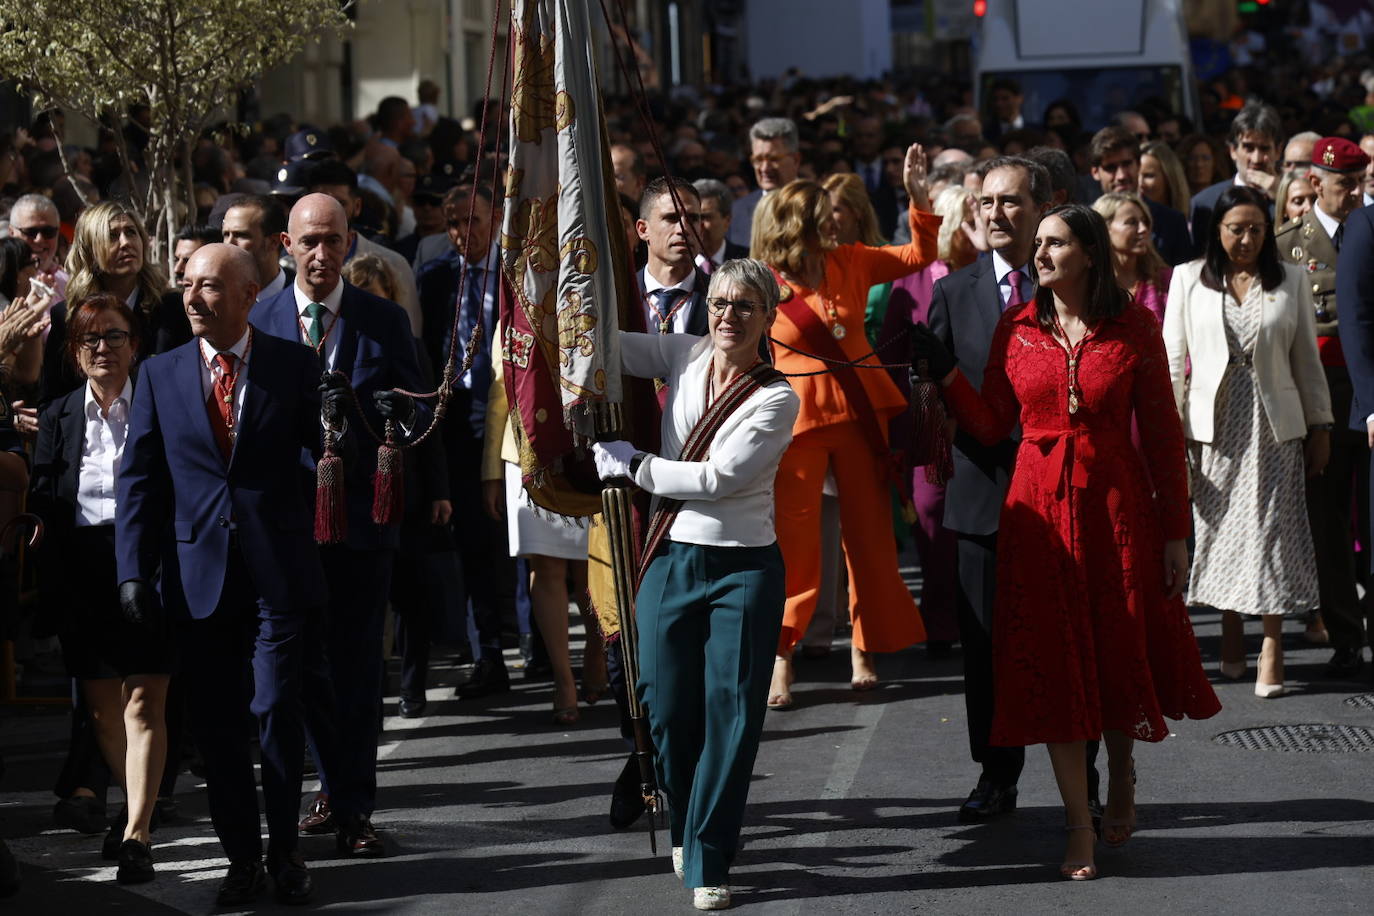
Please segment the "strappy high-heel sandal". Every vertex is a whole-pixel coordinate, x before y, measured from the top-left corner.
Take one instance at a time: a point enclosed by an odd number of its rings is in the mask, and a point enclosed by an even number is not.
[[[1080,881],[1094,880],[1097,876],[1097,868],[1092,860],[1067,860],[1060,865],[1061,876],[1069,880]],[[1077,825],[1070,825],[1065,827],[1066,833],[1079,830],[1093,831],[1092,823]]]
[[[1105,816],[1105,811],[1101,823],[1102,828],[1101,837],[1103,844],[1111,848],[1119,848],[1127,843],[1135,833],[1137,822],[1135,804],[1135,789],[1137,782],[1135,763],[1132,759],[1130,776],[1131,790],[1131,814],[1129,818],[1117,818]],[[1110,809],[1111,799],[1109,795],[1108,805]]]

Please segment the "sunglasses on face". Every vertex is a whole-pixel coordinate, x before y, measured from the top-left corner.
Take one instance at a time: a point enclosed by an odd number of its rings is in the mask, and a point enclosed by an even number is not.
[[[18,232],[27,239],[31,241],[41,238],[50,240],[56,237],[60,227],[49,225],[42,225],[29,228],[25,228],[15,227]]]
[[[102,341],[106,343],[110,349],[115,350],[120,349],[126,345],[130,338],[130,332],[116,329],[100,334],[91,333],[83,335],[81,339],[81,346],[90,351],[97,351]]]

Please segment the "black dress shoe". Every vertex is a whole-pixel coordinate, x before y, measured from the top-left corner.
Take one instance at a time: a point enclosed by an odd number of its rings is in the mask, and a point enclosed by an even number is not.
[[[1014,785],[1006,787],[999,786],[986,779],[982,778],[958,811],[958,818],[961,823],[981,823],[1008,812],[1015,810],[1017,803],[1017,789]]]
[[[1341,647],[1335,650],[1325,669],[1326,676],[1337,679],[1351,679],[1357,676],[1363,665],[1362,650]]]
[[[53,823],[60,828],[75,830],[84,834],[97,834],[107,829],[108,823],[105,805],[98,799],[93,797],[75,796],[59,800],[53,808]]]
[[[243,906],[254,903],[266,885],[266,873],[260,860],[248,860],[236,863],[231,863],[217,893],[216,904],[223,907]]]
[[[153,860],[150,846],[134,839],[123,841],[118,850],[118,866],[116,879],[119,884],[137,884],[152,881],[155,876]]]
[[[385,848],[383,842],[374,829],[368,817],[355,815],[344,820],[336,836],[336,844],[339,852],[349,857],[370,858],[379,858],[385,856]]]
[[[269,852],[267,870],[274,882],[274,896],[278,902],[288,905],[301,905],[309,902],[313,895],[313,880],[302,857],[297,853],[282,857],[275,857]]]
[[[170,797],[160,797],[155,801],[153,820],[169,824],[177,824],[180,820],[179,806],[175,799]]]
[[[617,830],[626,829],[635,823],[644,813],[646,808],[641,789],[638,761],[631,755],[614,785],[609,814],[609,820],[612,827]]]
[[[4,840],[0,838],[0,898],[10,897],[17,893],[21,884],[21,876],[17,860],[14,857]]]
[[[318,793],[306,814],[299,823],[299,832],[308,835],[326,835],[336,831],[336,827],[328,797],[325,793]]]
[[[459,684],[455,690],[455,696],[465,699],[475,698],[508,691],[510,687],[508,672],[503,662],[484,656],[476,662],[466,680]]]
[[[114,861],[119,858],[126,822],[123,818],[111,822],[107,833],[102,842],[101,856],[103,860]]]
[[[402,697],[399,703],[399,713],[400,717],[410,719],[423,717],[427,707],[427,701],[423,698],[416,699],[412,698]]]

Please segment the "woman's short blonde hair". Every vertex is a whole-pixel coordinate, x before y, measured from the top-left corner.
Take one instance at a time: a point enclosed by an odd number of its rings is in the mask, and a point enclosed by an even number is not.
[[[962,232],[962,224],[970,217],[967,208],[968,202],[974,200],[975,196],[973,192],[961,184],[953,184],[944,188],[936,198],[934,204],[934,213],[943,218],[937,237],[937,256],[940,261],[951,262],[954,256],[954,241],[956,234]]]
[[[72,244],[66,260],[66,269],[70,277],[66,291],[67,301],[79,302],[96,293],[105,291],[104,281],[107,271],[107,261],[111,249],[112,225],[122,219],[128,219],[141,239],[143,248],[143,263],[138,275],[140,307],[146,310],[159,301],[166,288],[166,278],[152,257],[149,235],[141,219],[132,208],[120,201],[103,201],[84,210],[77,219]]]
[[[887,240],[882,237],[878,224],[877,217],[862,178],[853,172],[832,174],[825,178],[822,185],[829,194],[838,194],[840,199],[855,215],[858,230],[857,241],[865,245],[875,247],[887,244]]]
[[[814,250],[823,252],[834,245],[822,230],[823,225],[832,220],[830,196],[826,189],[815,182],[799,179],[764,197],[759,206],[761,214],[754,228],[751,241],[751,257],[795,276],[804,272],[808,256]]]
[[[389,266],[378,255],[365,255],[356,258],[346,264],[342,272],[345,280],[356,287],[368,288],[374,281],[383,292],[383,297],[395,302],[397,294],[397,284],[393,273]]]
[[[1105,192],[1091,206],[1102,218],[1109,227],[1120,208],[1127,204],[1135,206],[1140,212],[1147,229],[1153,230],[1153,219],[1147,204],[1138,194],[1121,192]],[[1152,237],[1146,237],[1146,253],[1138,259],[1136,268],[1137,280],[1148,282],[1157,282],[1161,273],[1167,266],[1155,247]]]

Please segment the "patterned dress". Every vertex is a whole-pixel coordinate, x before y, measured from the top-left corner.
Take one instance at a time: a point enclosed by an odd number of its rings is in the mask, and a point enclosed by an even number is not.
[[[1217,394],[1213,443],[1189,442],[1196,546],[1189,587],[1189,603],[1248,614],[1297,614],[1319,606],[1316,566],[1305,501],[1303,439],[1276,442],[1259,393],[1252,359],[1261,321],[1263,289],[1256,281],[1241,303],[1229,294],[1224,297],[1224,318],[1230,361]]]
[[[1197,644],[1182,599],[1165,597],[1164,540],[1186,538],[1190,527],[1183,430],[1174,402],[1159,322],[1137,303],[1091,330],[1070,353],[1037,321],[1034,302],[1002,315],[991,345],[981,395],[961,376],[945,391],[960,426],[988,445],[1003,440],[1019,420],[1022,438],[1000,517],[993,638],[995,701],[990,743],[1003,746],[1098,739],[1104,730],[1117,730],[1142,741],[1161,741],[1169,734],[1163,717],[1207,718],[1221,708],[1202,670]],[[1131,415],[1139,420],[1144,456],[1131,442]]]

